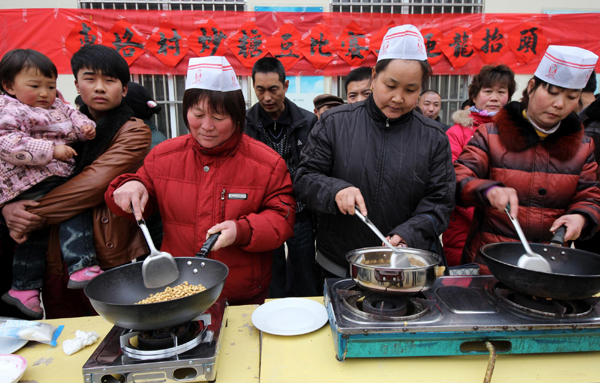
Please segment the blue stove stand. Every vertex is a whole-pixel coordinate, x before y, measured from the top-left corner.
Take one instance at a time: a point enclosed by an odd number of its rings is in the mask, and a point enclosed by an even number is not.
[[[465,332],[429,334],[419,333],[387,334],[341,334],[331,326],[335,346],[337,359],[343,361],[347,358],[391,357],[446,356],[488,354],[489,352],[485,346],[485,341],[491,341],[494,345],[498,354],[521,354],[595,351],[600,351],[600,337],[597,332],[582,330],[574,330],[554,331],[551,335],[541,331],[517,331],[508,333],[488,332]]]
[[[347,358],[413,357],[434,356],[483,355],[490,354],[484,343],[489,340],[494,346],[498,354],[522,354],[600,351],[600,312],[600,306],[596,306],[592,319],[573,319],[559,327],[547,328],[538,328],[539,324],[512,326],[497,326],[493,329],[489,327],[493,321],[488,317],[480,322],[479,329],[446,331],[424,331],[422,327],[417,331],[409,331],[417,323],[411,323],[408,327],[400,325],[396,331],[390,331],[389,327],[383,331],[357,327],[346,329],[348,319],[341,317],[345,324],[340,326],[336,321],[331,293],[325,289],[325,304],[336,352],[336,358],[342,362]]]

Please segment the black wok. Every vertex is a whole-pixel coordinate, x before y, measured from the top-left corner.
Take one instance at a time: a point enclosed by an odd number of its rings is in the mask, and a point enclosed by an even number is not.
[[[163,302],[147,304],[134,304],[154,293],[163,291],[166,287],[150,289],[145,287],[142,275],[142,262],[124,265],[105,272],[92,279],[86,286],[84,291],[96,311],[109,322],[123,328],[138,330],[153,330],[177,325],[193,319],[210,307],[219,298],[229,271],[225,264],[215,260],[202,258],[212,247],[218,235],[214,234],[195,257],[179,257],[175,258],[179,271],[179,278],[169,285],[173,287],[186,281],[190,284],[196,285],[201,284],[206,287],[205,291],[179,299]]]
[[[561,227],[552,240],[553,245],[541,244],[530,244],[533,251],[543,256],[551,265],[553,272],[547,273],[520,268],[517,266],[518,260],[524,252],[523,246],[520,242],[508,243],[497,243],[485,245],[481,248],[481,252],[490,271],[498,280],[514,290],[539,297],[563,300],[574,300],[588,298],[600,293],[600,255],[585,251],[560,246],[564,237],[564,231]]]

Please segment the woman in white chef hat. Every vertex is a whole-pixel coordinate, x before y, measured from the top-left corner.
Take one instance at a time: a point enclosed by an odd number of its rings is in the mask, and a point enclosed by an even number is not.
[[[598,230],[600,219],[600,192],[596,178],[596,163],[591,139],[584,135],[583,127],[575,112],[579,105],[581,94],[598,59],[594,53],[581,48],[565,46],[549,46],[536,71],[523,93],[522,101],[507,103],[495,118],[495,123],[481,126],[455,163],[457,178],[457,204],[464,206],[476,206],[475,215],[462,257],[463,263],[482,262],[478,251],[482,245],[494,242],[518,241],[518,235],[503,209],[510,203],[510,214],[518,219],[529,242],[549,242],[554,231],[563,224],[567,227],[565,239],[588,238]]]
[[[280,156],[265,145],[242,133],[245,122],[245,102],[234,70],[224,57],[190,58],[183,102],[183,119],[191,134],[167,140],[153,148],[136,174],[124,174],[112,182],[105,195],[107,205],[116,214],[132,218],[130,205],[134,205],[135,219],[150,215],[158,209],[162,218],[164,235],[161,249],[175,256],[194,256],[200,249],[209,234],[221,233],[208,257],[221,261],[229,267],[229,273],[222,294],[232,304],[262,303],[267,296],[271,275],[272,251],[282,245],[293,233],[296,203],[287,166]]]
[[[302,152],[300,164],[294,174],[294,186],[297,198],[319,213],[317,245],[317,259],[324,277],[346,275],[349,268],[346,255],[349,251],[370,246],[381,246],[381,241],[358,217],[354,217],[356,205],[389,238],[392,245],[405,246],[426,250],[432,249],[439,235],[448,225],[450,214],[454,207],[455,178],[448,139],[435,121],[413,112],[431,70],[428,64],[424,40],[418,29],[411,25],[401,25],[390,29],[384,38],[377,62],[372,74],[372,95],[362,102],[337,107],[324,113],[313,129]]]

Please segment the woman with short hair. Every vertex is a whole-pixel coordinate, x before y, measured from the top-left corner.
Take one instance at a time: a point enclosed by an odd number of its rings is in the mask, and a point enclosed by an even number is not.
[[[378,60],[372,75],[373,92],[364,102],[339,106],[329,111],[316,124],[302,153],[300,165],[294,173],[294,186],[297,198],[319,213],[317,244],[317,261],[321,266],[324,277],[345,277],[350,269],[345,254],[358,248],[381,245],[381,241],[358,217],[354,217],[356,205],[389,238],[392,245],[430,250],[448,224],[449,216],[454,206],[455,177],[447,138],[437,122],[414,112],[422,88],[430,72],[423,39],[418,29],[410,24],[390,29],[384,39]]]
[[[594,160],[592,140],[584,134],[582,123],[574,112],[578,107],[582,91],[598,58],[595,54],[581,48],[561,46],[550,46],[524,92],[521,101],[506,104],[491,123],[480,126],[454,165],[457,176],[457,205],[476,207],[473,221],[462,257],[462,263],[476,262],[482,264],[482,273],[489,273],[480,255],[481,246],[494,242],[519,242],[517,233],[504,210],[510,203],[510,215],[518,219],[529,242],[549,242],[555,230],[562,225],[566,225],[565,241],[588,237],[597,232],[600,219],[600,189],[596,177],[597,164]]]
[[[267,296],[271,275],[272,251],[282,245],[293,233],[296,203],[287,166],[279,155],[265,145],[243,134],[245,118],[245,102],[234,71],[224,57],[207,57],[190,59],[183,103],[183,117],[190,134],[167,140],[153,148],[137,173],[124,175],[115,179],[105,194],[107,205],[116,214],[132,218],[131,205],[135,212],[135,219],[150,215],[156,208],[160,211],[164,228],[162,250],[176,256],[194,256],[210,234],[221,233],[208,257],[225,263],[230,271],[221,296],[233,304],[262,303]]]

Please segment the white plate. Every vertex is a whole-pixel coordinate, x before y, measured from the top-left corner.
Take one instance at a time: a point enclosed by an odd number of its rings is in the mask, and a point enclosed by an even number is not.
[[[10,337],[0,337],[0,354],[11,354],[15,352],[24,346],[27,342],[29,341]]]
[[[260,306],[253,312],[252,321],[255,327],[264,332],[271,334],[289,336],[309,333],[322,327],[328,321],[328,315],[324,305],[312,300],[300,298],[286,298],[270,301]]]
[[[27,362],[25,358],[17,355],[0,355],[0,383],[13,383],[18,382],[24,373],[27,366]]]

